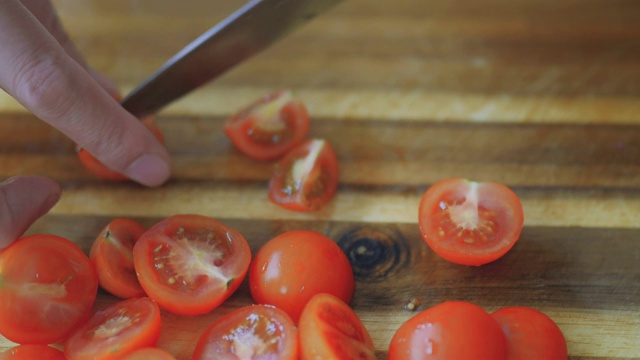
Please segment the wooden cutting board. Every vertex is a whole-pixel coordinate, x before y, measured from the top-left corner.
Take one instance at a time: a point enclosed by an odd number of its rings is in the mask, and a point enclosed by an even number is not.
[[[640,359],[640,43],[640,2],[625,0],[487,0],[398,0],[390,1],[350,0],[241,66],[162,111],[157,120],[173,158],[173,178],[161,188],[147,189],[131,183],[109,183],[87,173],[77,160],[72,142],[28,113],[6,94],[0,94],[0,177],[39,174],[55,177],[65,191],[57,206],[30,229],[28,233],[51,233],[70,238],[87,251],[102,227],[115,217],[130,217],[149,225],[177,213],[197,213],[215,217],[243,233],[255,252],[265,241],[289,229],[319,230],[338,242],[351,258],[358,283],[353,305],[371,334],[381,360],[397,327],[416,313],[404,308],[411,299],[419,299],[419,310],[447,300],[469,300],[491,311],[504,306],[525,305],[545,312],[556,321],[566,336],[571,359]],[[152,0],[84,1],[54,0],[69,34],[92,65],[115,81],[125,94],[188,42],[243,3],[239,1],[209,1],[159,2]],[[312,117],[311,136],[325,138],[333,144],[340,162],[341,176],[337,197],[325,208],[312,214],[290,212],[268,203],[267,186],[273,164],[249,160],[236,151],[221,130],[226,117],[263,94],[288,87],[307,104]],[[433,182],[450,177],[499,181],[511,187],[523,202],[526,224],[518,244],[503,259],[479,268],[461,267],[438,258],[422,241],[417,225],[417,208],[422,194]],[[181,359],[189,359],[197,338],[213,320],[251,301],[246,282],[224,306],[205,316],[189,318],[166,314],[160,344]],[[100,292],[96,307],[116,300]],[[0,339],[0,350],[11,346],[10,341]]]

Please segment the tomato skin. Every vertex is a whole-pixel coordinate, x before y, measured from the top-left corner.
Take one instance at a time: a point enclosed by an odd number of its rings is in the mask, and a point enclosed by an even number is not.
[[[475,182],[457,178],[452,178],[437,182],[424,192],[419,208],[419,224],[422,236],[433,251],[446,260],[462,265],[479,266],[496,260],[508,252],[519,238],[524,222],[524,217],[522,205],[516,194],[504,185],[496,182]]]
[[[148,297],[123,300],[103,309],[96,311],[90,319],[64,342],[64,352],[69,360],[81,360],[85,359],[100,360],[115,360],[123,357],[138,349],[150,346],[155,346],[159,338],[161,329],[161,314],[157,303]]]
[[[335,196],[338,184],[339,170],[337,157],[330,143],[322,139],[311,139],[293,148],[283,159],[276,164],[269,185],[269,197],[271,202],[286,209],[303,212],[319,210]]]
[[[252,297],[257,304],[269,304],[285,310],[296,323],[307,302],[315,295],[319,293],[329,293],[339,298],[347,304],[351,301],[355,288],[355,282],[352,268],[347,257],[339,246],[329,238],[317,232],[298,230],[284,233],[272,239],[262,246],[256,255],[251,265],[249,275],[249,282]]]
[[[173,355],[162,349],[154,347],[147,347],[135,351],[130,354],[123,359],[126,360],[177,360]]]
[[[251,259],[251,251],[245,238],[237,231],[212,218],[200,215],[174,215],[159,222],[143,233],[133,248],[134,264],[140,283],[147,294],[158,302],[161,308],[179,315],[198,315],[210,312],[235,292],[242,282],[248,270]]]
[[[89,256],[97,271],[100,286],[105,290],[115,296],[122,298],[142,297],[146,295],[138,280],[135,270],[133,260],[133,247],[138,238],[146,231],[145,227],[133,220],[124,218],[116,218],[109,223],[98,235],[91,248]]]
[[[528,359],[551,360],[566,360],[568,357],[568,353],[566,341],[562,332],[555,322],[545,314],[537,310],[531,308],[518,306],[513,306],[500,309],[490,314],[500,325],[507,339],[508,355],[508,360],[524,360]]]
[[[303,102],[293,99],[290,91],[286,90],[272,93],[257,100],[228,119],[224,125],[224,131],[236,147],[245,154],[256,160],[272,160],[282,157],[293,147],[303,142],[309,132],[310,122],[307,110]]]
[[[0,360],[36,360],[34,359],[43,360],[67,360],[62,352],[54,348],[47,345],[19,345],[0,353]]]
[[[291,318],[283,311],[273,306],[259,305],[251,305],[236,310],[224,316],[216,321],[203,333],[199,339],[191,360],[224,359],[264,359],[297,360],[299,351],[298,332]]]
[[[390,343],[388,355],[388,360],[437,360],[452,359],[507,360],[507,346],[505,337],[498,323],[486,312],[478,306],[467,302],[451,301],[436,305],[419,313],[407,321],[397,330]]]
[[[98,279],[92,264],[86,255],[79,247],[69,240],[55,235],[32,235],[20,239],[0,253],[0,333],[13,342],[24,344],[46,344],[55,343],[64,339],[90,316],[90,312],[97,295]]]
[[[354,311],[340,299],[330,294],[320,293],[311,298],[302,312],[299,323],[301,353],[301,360],[329,359],[356,360],[376,359],[374,345],[367,330]]]

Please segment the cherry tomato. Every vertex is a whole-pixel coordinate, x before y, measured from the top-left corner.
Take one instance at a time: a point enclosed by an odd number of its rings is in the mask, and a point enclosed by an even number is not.
[[[560,359],[566,360],[568,356],[567,345],[564,337],[560,329],[554,321],[545,314],[537,310],[526,307],[513,306],[500,309],[491,315],[500,325],[507,339],[508,355],[508,360],[522,360],[529,359],[552,360]]]
[[[356,314],[348,305],[338,298],[332,295],[323,293],[314,296],[307,304],[302,313],[299,324],[301,354],[301,360],[329,359],[356,360],[376,359],[373,343],[367,330]]]
[[[311,231],[290,231],[277,236],[263,245],[257,253],[250,267],[249,281],[252,297],[256,303],[273,305],[287,312],[296,323],[304,307],[313,296],[319,293],[328,293],[338,297],[344,302],[349,303],[353,297],[355,286],[353,271],[347,257],[339,246],[329,238],[319,233]]]
[[[210,312],[235,292],[245,277],[251,260],[251,251],[247,242],[240,233],[209,217],[198,215],[175,215],[157,223],[144,233],[135,244],[133,251],[135,269],[141,284],[146,293],[158,302],[161,307],[173,313],[184,315],[196,315]]]
[[[13,342],[24,344],[48,344],[60,341],[65,338],[88,318],[97,294],[98,279],[90,260],[77,245],[62,237],[51,235],[33,235],[18,240],[0,254],[0,333]]]
[[[265,359],[298,360],[298,332],[291,318],[283,311],[275,307],[262,305],[254,305],[241,308],[230,313],[216,321],[200,337],[193,355],[192,360],[218,359]]]
[[[307,135],[310,127],[309,115],[303,102],[293,99],[292,92],[287,90],[273,93],[262,98],[228,119],[224,125],[224,131],[238,149],[247,155],[257,160],[273,160],[281,157],[293,147],[303,142]]]
[[[173,355],[162,349],[154,347],[146,347],[148,348],[143,348],[135,351],[130,354],[123,359],[125,360],[177,360]]]
[[[90,258],[96,269],[99,279],[99,283],[102,288],[117,297],[124,298],[140,297],[146,295],[139,282],[134,268],[133,257],[133,247],[136,241],[146,230],[144,226],[132,220],[123,218],[118,218],[113,220],[103,229],[94,242],[90,251]]]
[[[523,208],[516,194],[504,185],[494,182],[479,183],[457,178],[438,181],[423,194],[419,209],[419,225],[423,238],[433,251],[445,259],[458,264],[479,266],[498,259],[511,249],[520,236],[524,221]]]
[[[478,306],[467,302],[454,301],[439,304],[423,311],[407,321],[398,329],[391,341],[388,354],[388,360],[435,360],[454,359],[507,360],[507,347],[505,337],[496,321],[486,312]]]
[[[110,169],[96,158],[84,148],[78,148],[77,155],[80,161],[88,171],[104,179],[116,181],[125,181],[129,178],[120,173]],[[164,136],[161,130],[153,122],[153,116],[142,121],[147,127],[161,143],[164,143]]]
[[[337,189],[339,173],[338,162],[336,155],[332,147],[326,140],[318,139],[311,139],[293,149],[282,159],[276,165],[269,186],[269,197],[273,203],[285,208],[297,211],[317,211],[333,198]]]
[[[161,315],[159,307],[155,301],[147,297],[123,300],[94,313],[90,319],[64,342],[64,352],[69,360],[80,360],[84,359],[101,360],[111,360],[120,359],[124,356],[138,349],[150,346],[155,346],[160,336],[161,324]]]
[[[19,345],[0,353],[0,360],[36,360],[34,359],[43,360],[67,360],[62,352],[54,348],[47,345],[35,345]]]

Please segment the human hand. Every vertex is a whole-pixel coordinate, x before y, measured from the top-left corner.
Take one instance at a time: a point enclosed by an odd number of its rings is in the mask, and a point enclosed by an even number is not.
[[[0,6],[0,87],[12,96],[36,116],[59,130],[82,148],[86,149],[108,167],[146,186],[158,186],[165,182],[170,175],[169,156],[166,150],[140,121],[124,110],[114,98],[117,92],[108,80],[89,68],[64,32],[50,2],[46,0],[2,0]],[[38,177],[28,178],[17,178],[0,184],[0,249],[6,246],[16,238],[34,221],[45,213],[55,204],[60,193],[60,187],[49,179]]]

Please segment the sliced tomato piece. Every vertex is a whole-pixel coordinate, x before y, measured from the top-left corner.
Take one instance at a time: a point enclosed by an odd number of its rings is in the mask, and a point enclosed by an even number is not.
[[[272,160],[284,156],[290,149],[304,141],[309,131],[310,123],[307,110],[303,102],[294,99],[291,91],[285,90],[270,94],[258,100],[228,119],[224,125],[224,131],[238,149],[247,155],[257,160]]]
[[[301,354],[301,360],[328,359],[357,360],[376,359],[373,342],[367,330],[355,312],[342,300],[332,295],[323,293],[316,295],[308,302],[301,315],[299,323]]]
[[[464,265],[482,265],[498,259],[510,250],[518,239],[523,228],[524,218],[522,205],[516,194],[506,186],[496,182],[475,182],[457,178],[441,180],[433,185],[423,194],[419,209],[419,225],[423,238],[435,253],[452,262]]]
[[[177,360],[174,356],[168,352],[162,349],[154,347],[146,347],[148,348],[143,348],[135,351],[130,354],[123,359],[125,360]]]
[[[129,179],[119,172],[113,171],[96,158],[84,148],[77,148],[77,156],[84,167],[90,172],[99,177],[107,180],[120,181],[125,181]],[[153,123],[154,117],[150,117],[142,121],[147,127],[161,143],[164,143],[164,135],[159,127],[158,127]]]
[[[325,139],[311,139],[293,149],[281,160],[276,165],[269,186],[269,197],[272,202],[284,208],[299,211],[312,211],[319,210],[334,197],[337,189],[339,173],[338,162],[336,155],[332,147]]]
[[[28,345],[19,345],[0,353],[0,360],[67,360],[63,353],[63,352],[47,345]]]
[[[435,360],[458,359],[494,360],[507,360],[507,347],[506,340],[497,322],[484,310],[475,304],[459,301],[451,301],[436,305],[419,313],[401,325],[394,335],[389,346],[388,360]]]
[[[201,336],[196,346],[192,359],[196,360],[215,359],[265,359],[298,360],[298,332],[291,318],[283,311],[275,307],[262,305],[253,305],[238,309],[222,317],[209,327]]]
[[[134,264],[141,284],[146,293],[157,301],[161,307],[176,314],[187,315],[196,315],[210,312],[235,292],[246,275],[251,259],[251,251],[245,238],[237,231],[212,218],[200,215],[176,215],[159,222],[148,230],[139,238],[134,247]]]
[[[547,315],[537,310],[531,308],[519,306],[501,308],[490,315],[500,324],[507,340],[508,354],[508,360],[544,359],[547,360],[566,360],[568,357],[568,353],[566,341],[562,332],[556,323]]]
[[[90,260],[77,245],[62,237],[51,235],[33,235],[18,240],[0,254],[0,333],[13,342],[24,344],[48,344],[60,341],[65,338],[88,318],[97,294],[98,279]]]
[[[133,247],[138,238],[146,231],[146,228],[134,220],[123,218],[118,218],[113,220],[103,229],[94,242],[90,251],[90,258],[96,269],[99,279],[99,283],[102,288],[108,292],[118,297],[123,298],[141,297],[146,295],[138,280],[135,270],[133,260]]]
[[[155,346],[160,336],[161,324],[161,315],[159,307],[155,301],[147,297],[140,297],[121,301],[95,312],[90,319],[64,342],[64,352],[69,360],[81,360],[85,359],[100,360],[116,360],[138,349],[150,346]]]

